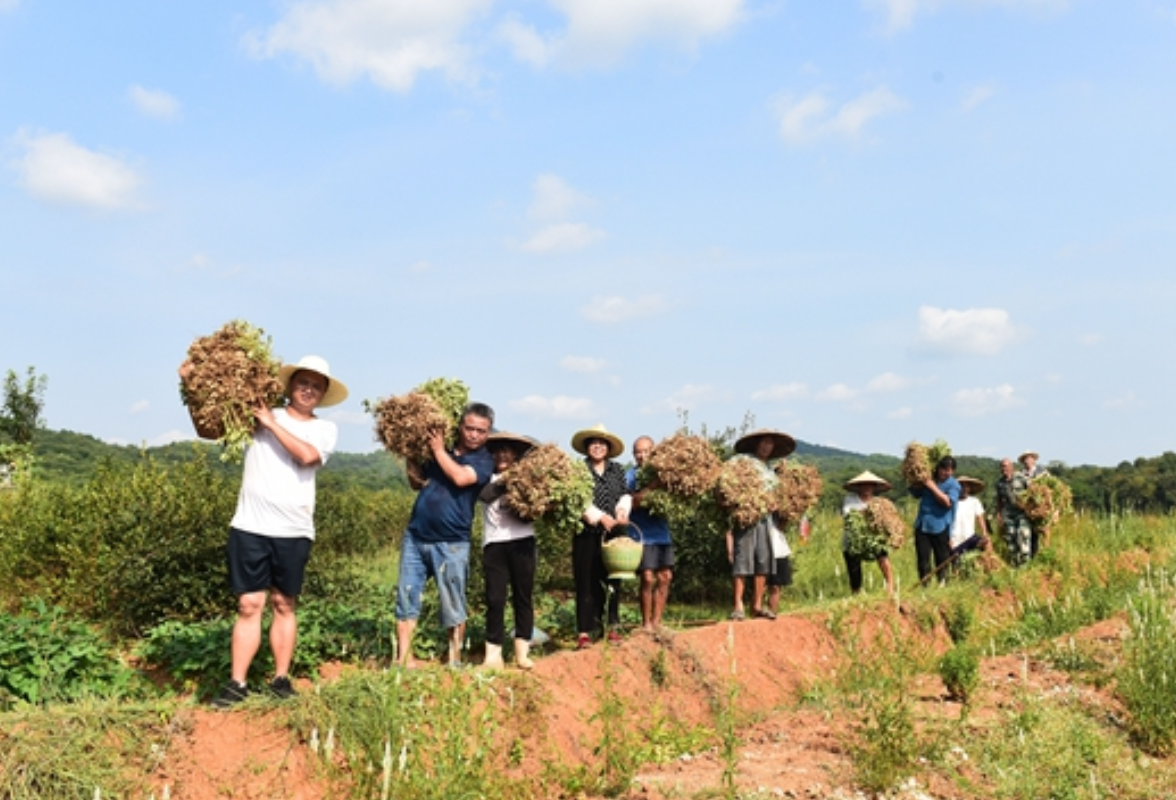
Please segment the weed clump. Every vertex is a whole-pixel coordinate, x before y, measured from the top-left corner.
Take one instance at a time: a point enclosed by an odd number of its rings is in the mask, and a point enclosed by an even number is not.
[[[221,460],[239,464],[256,426],[254,408],[281,406],[283,391],[279,376],[281,361],[273,356],[271,339],[261,329],[241,320],[233,320],[210,335],[196,339],[188,348],[186,366],[190,368],[181,382],[180,393],[183,403],[188,407],[198,436],[218,441],[224,448]]]

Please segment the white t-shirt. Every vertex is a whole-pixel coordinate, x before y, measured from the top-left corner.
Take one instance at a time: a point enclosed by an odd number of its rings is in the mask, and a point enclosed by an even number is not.
[[[335,423],[320,419],[295,420],[282,408],[273,411],[277,423],[298,438],[314,447],[319,453],[320,463],[314,466],[304,466],[298,463],[269,430],[261,429],[255,434],[253,444],[247,448],[244,461],[244,472],[236,510],[230,526],[249,533],[276,538],[314,538],[315,475],[319,467],[327,462],[336,445],[338,433]]]
[[[504,497],[500,497],[492,502],[483,506],[483,543],[484,547],[491,544],[511,541],[534,537],[534,528],[533,523],[522,521],[504,501]],[[501,475],[494,473],[490,482],[499,482]]]
[[[950,547],[955,548],[975,535],[976,527],[976,519],[984,514],[984,508],[979,498],[970,496],[958,501],[953,522],[950,531]]]

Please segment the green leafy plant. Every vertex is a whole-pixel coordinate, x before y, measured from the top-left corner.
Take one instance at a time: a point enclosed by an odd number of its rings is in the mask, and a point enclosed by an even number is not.
[[[63,609],[49,606],[39,597],[25,602],[21,612],[15,615],[0,614],[0,708],[18,701],[30,703],[64,702],[86,697],[129,697],[143,694],[145,687],[135,672],[119,660],[110,644],[94,629],[80,621],[69,618]]]
[[[971,700],[979,683],[979,659],[974,649],[958,644],[939,659],[938,668],[939,674],[950,696],[965,703]]]

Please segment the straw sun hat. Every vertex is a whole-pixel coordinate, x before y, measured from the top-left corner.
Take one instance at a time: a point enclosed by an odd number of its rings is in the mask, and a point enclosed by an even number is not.
[[[305,370],[317,373],[328,380],[328,387],[319,404],[318,408],[332,406],[342,402],[348,397],[349,391],[344,383],[330,374],[330,368],[328,362],[319,356],[310,355],[302,357],[297,364],[284,364],[280,367],[279,376],[284,392],[288,390],[291,377],[300,370]]]
[[[958,476],[956,481],[962,485],[966,483],[969,487],[969,492],[974,495],[983,492],[986,483],[978,479],[967,476]]]
[[[571,441],[572,448],[583,455],[587,455],[587,440],[592,439],[601,439],[608,443],[608,458],[615,458],[624,452],[624,442],[617,436],[607,431],[603,424],[599,424],[591,428],[581,430],[575,433]]]
[[[537,441],[529,437],[504,431],[495,431],[488,436],[487,441],[487,446],[492,447],[496,444],[505,444],[515,449],[519,456],[521,456],[539,444]]]
[[[878,486],[881,492],[887,492],[892,489],[892,485],[884,479],[869,471],[864,471],[848,481],[844,484],[844,488],[852,491],[856,486],[872,484]]]
[[[735,443],[734,448],[737,453],[750,454],[754,455],[758,441],[763,437],[771,438],[774,443],[772,452],[769,456],[768,460],[783,458],[792,453],[796,448],[796,442],[791,436],[781,431],[770,429],[759,429],[743,435]]]
[[[1035,451],[1027,450],[1018,457],[1018,462],[1023,463],[1026,457],[1032,457],[1035,461],[1040,459],[1039,454]]]

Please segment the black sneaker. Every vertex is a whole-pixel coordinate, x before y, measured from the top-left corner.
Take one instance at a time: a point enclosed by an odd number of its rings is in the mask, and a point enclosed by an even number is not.
[[[237,683],[229,679],[222,688],[218,694],[211,702],[211,706],[218,709],[228,709],[245,700],[249,694],[249,690],[247,685]]]
[[[298,694],[287,676],[280,676],[274,678],[269,685],[269,692],[276,698],[282,700],[294,697]]]

